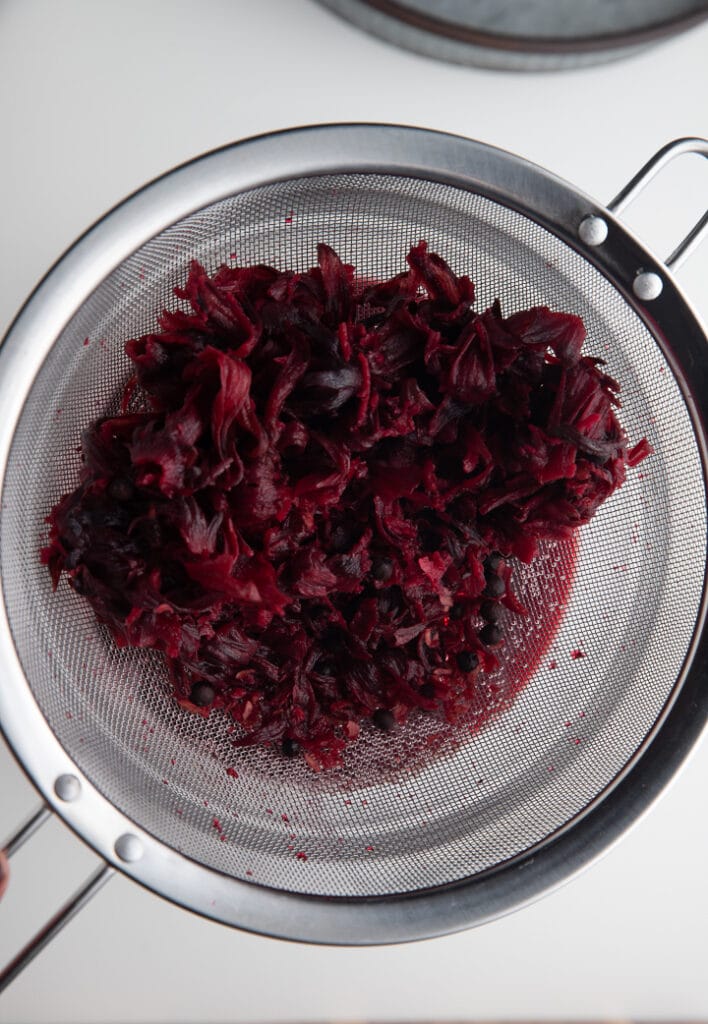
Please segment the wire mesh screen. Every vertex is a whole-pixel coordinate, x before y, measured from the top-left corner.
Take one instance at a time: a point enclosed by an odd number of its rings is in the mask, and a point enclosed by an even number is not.
[[[502,205],[444,184],[392,176],[341,174],[270,185],[219,202],[164,231],[115,270],[64,329],[33,385],[17,430],[8,466],[2,515],[2,578],[13,635],[29,684],[51,727],[79,767],[105,795],[139,825],[193,859],[238,878],[286,890],[331,896],[368,896],[410,892],[486,872],[555,834],[599,796],[638,751],[673,693],[694,631],[704,581],[706,537],[704,484],[698,446],[683,396],[655,339],[617,291],[582,257],[537,224]],[[585,351],[602,357],[622,384],[623,425],[634,441],[646,434],[656,451],[580,534],[577,544],[548,544],[534,566],[519,573],[517,587],[531,614],[507,623],[502,668],[485,683],[497,695],[498,713],[478,731],[473,719],[452,729],[422,712],[394,734],[365,729],[340,769],[319,774],[271,749],[235,747],[220,713],[204,719],[179,708],[171,697],[161,656],[116,648],[84,602],[63,581],[55,595],[39,558],[51,505],[79,480],[81,432],[94,417],[117,411],[123,386],[130,372],[123,342],[155,328],[159,311],[179,305],[172,292],[196,257],[212,272],[223,262],[264,262],[301,271],[315,263],[317,242],[327,242],[367,280],[402,271],[407,250],[421,238],[476,282],[479,309],[499,297],[505,314],[538,303],[582,315],[589,330]]]

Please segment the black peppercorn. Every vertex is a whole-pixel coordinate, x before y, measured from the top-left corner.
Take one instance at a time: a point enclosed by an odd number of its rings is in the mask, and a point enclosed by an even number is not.
[[[501,642],[503,635],[501,628],[497,625],[493,623],[489,623],[479,632],[479,639],[484,645],[490,647],[495,646]]]
[[[499,576],[492,574],[486,576],[485,595],[498,598],[504,594],[506,589],[504,582]]]
[[[135,490],[134,486],[130,480],[124,477],[115,477],[109,484],[107,488],[107,495],[112,499],[121,502],[125,502],[130,500],[134,496]]]
[[[502,615],[503,609],[499,603],[489,600],[483,602],[480,608],[480,616],[487,622],[498,623]]]
[[[347,551],[351,548],[354,541],[353,535],[348,528],[342,525],[337,525],[332,531],[330,541],[333,551],[337,553],[342,553]]]
[[[503,559],[501,555],[497,552],[493,552],[485,558],[483,563],[485,571],[491,573],[495,573],[496,571],[502,563]]]
[[[212,686],[205,682],[199,682],[192,687],[190,698],[192,703],[200,707],[208,706],[215,699],[216,691]]]
[[[393,563],[390,558],[384,557],[375,561],[372,567],[372,575],[377,581],[386,582],[392,578],[394,567]]]
[[[395,725],[395,719],[393,714],[390,710],[379,708],[374,713],[372,717],[373,724],[382,731],[391,731]]]
[[[456,653],[456,662],[461,671],[466,672],[470,672],[474,670],[479,663],[479,659],[476,653],[470,650],[464,650]]]

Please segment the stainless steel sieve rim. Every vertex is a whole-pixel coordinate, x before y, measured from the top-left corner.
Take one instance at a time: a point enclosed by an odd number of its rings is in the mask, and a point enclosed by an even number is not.
[[[164,228],[213,202],[256,186],[292,178],[339,172],[376,172],[431,179],[482,194],[535,220],[581,253],[610,280],[662,344],[690,410],[706,465],[706,445],[702,422],[708,419],[708,392],[692,393],[688,378],[708,368],[706,335],[665,265],[649,253],[609,211],[552,174],[513,155],[478,142],[421,129],[386,125],[324,125],[265,135],[212,152],[173,171],[133,195],[91,228],[49,272],[12,325],[0,352],[0,468],[3,472],[24,398],[56,337],[87,297],[116,265]],[[689,752],[704,727],[708,710],[705,679],[708,668],[708,643],[701,630],[705,608],[673,702],[616,783],[558,835],[485,876],[446,887],[403,896],[360,899],[332,899],[292,894],[238,881],[189,860],[141,829],[100,794],[77,768],[49,728],[24,678],[3,605],[0,627],[0,655],[5,671],[0,697],[0,723],[10,746],[49,805],[105,860],[154,891],[191,910],[235,926],[273,936],[320,943],[362,945],[427,938],[482,923],[525,904],[561,884],[603,852],[648,808]],[[655,171],[676,154],[693,150],[708,154],[708,142],[682,139],[659,153],[618,198],[614,207],[620,209]],[[705,219],[669,259],[674,263],[688,252],[705,226]]]

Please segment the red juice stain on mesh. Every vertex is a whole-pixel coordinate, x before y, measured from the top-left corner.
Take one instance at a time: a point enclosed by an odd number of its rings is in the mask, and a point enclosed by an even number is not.
[[[576,533],[561,544],[550,547],[541,544],[532,567],[524,567],[516,573],[517,596],[520,606],[526,603],[534,586],[536,572],[541,574],[544,597],[543,604],[536,608],[533,616],[528,615],[517,620],[524,628],[516,642],[506,646],[499,669],[491,678],[496,682],[491,689],[478,688],[484,699],[480,701],[472,720],[476,731],[510,705],[535,674],[554,640],[563,618],[573,583],[578,553],[578,539]],[[557,661],[551,660],[548,668],[557,668]]]
[[[523,686],[548,645],[536,641],[534,665],[513,650],[509,620],[523,618],[523,574],[535,571],[544,543],[567,543],[624,480],[627,470],[652,452],[646,438],[631,447],[617,417],[619,384],[601,370],[602,361],[581,352],[586,330],[579,317],[540,306],[504,316],[499,304],[476,311],[473,284],[420,242],[407,253],[407,269],[387,281],[357,283],[354,270],[326,245],[318,246],[318,265],[301,274],[262,266],[222,266],[212,277],[195,261],[177,295],[190,308],[162,311],[155,332],[125,342],[134,373],[126,385],[122,414],[95,420],[84,433],[80,484],[51,510],[49,541],[42,554],[55,586],[64,572],[120,646],[148,647],[164,653],[176,701],[195,716],[223,709],[236,727],[234,743],[273,745],[283,757],[301,756],[314,771],[337,766],[366,723],[384,732],[400,729],[412,713],[429,715],[446,727],[471,718],[474,726]],[[558,594],[532,628],[550,641],[562,612]]]

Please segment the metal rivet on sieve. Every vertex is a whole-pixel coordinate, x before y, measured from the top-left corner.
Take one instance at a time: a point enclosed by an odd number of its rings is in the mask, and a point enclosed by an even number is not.
[[[602,244],[606,239],[608,235],[608,226],[606,221],[601,217],[594,215],[587,215],[580,223],[578,227],[578,234],[581,240],[586,244],[592,246],[596,246]]]
[[[59,799],[65,802],[73,802],[79,797],[81,790],[81,785],[79,779],[75,776],[71,774],[62,774],[55,780],[54,791]]]
[[[659,275],[653,272],[649,272],[639,271],[635,277],[633,283],[633,291],[638,298],[644,301],[650,301],[657,298],[661,293],[663,289],[663,280]]]
[[[127,833],[119,837],[114,844],[114,848],[117,855],[121,860],[127,863],[136,862],[142,858],[144,851],[142,842],[136,835]]]

